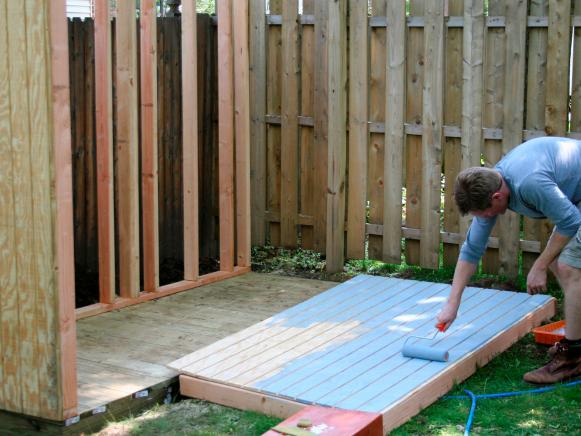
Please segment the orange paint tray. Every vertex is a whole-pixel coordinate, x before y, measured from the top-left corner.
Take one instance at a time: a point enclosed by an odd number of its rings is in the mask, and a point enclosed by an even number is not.
[[[548,345],[552,345],[556,342],[558,342],[565,337],[565,328],[566,322],[563,320],[556,322],[538,327],[533,329],[532,331],[535,337],[535,341],[538,343]]]

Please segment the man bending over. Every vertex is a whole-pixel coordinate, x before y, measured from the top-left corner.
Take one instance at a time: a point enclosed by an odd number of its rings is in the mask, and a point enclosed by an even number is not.
[[[450,295],[437,317],[438,323],[444,323],[447,329],[456,317],[462,294],[470,278],[475,272],[479,261],[484,252],[491,231],[499,214],[503,214],[509,209],[531,218],[548,218],[556,225],[545,248],[532,266],[527,278],[527,290],[531,295],[547,290],[547,270],[551,268],[565,294],[565,311],[566,324],[565,339],[548,349],[551,360],[548,364],[524,375],[524,380],[531,383],[548,384],[572,378],[581,374],[581,141],[566,138],[542,137],[525,142],[508,153],[494,168],[474,167],[462,171],[456,179],[454,195],[460,212],[464,215],[469,213],[474,216],[457,262]]]

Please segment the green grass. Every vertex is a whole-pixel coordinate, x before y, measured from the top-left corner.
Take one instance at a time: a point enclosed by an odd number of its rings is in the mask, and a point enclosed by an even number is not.
[[[569,387],[560,387],[551,392],[535,395],[527,395],[503,399],[479,399],[472,429],[472,434],[493,435],[558,435],[581,434],[581,386]],[[112,424],[100,434],[107,435],[120,434],[139,435],[259,435],[278,423],[279,419],[232,409],[194,400],[186,400],[179,403],[158,407],[137,418]],[[371,260],[351,260],[346,262],[343,272],[334,274],[326,274],[324,258],[318,253],[307,250],[285,250],[266,246],[252,248],[253,271],[268,272],[326,280],[343,281],[361,273],[445,283],[450,283],[453,276],[453,268],[430,270],[408,265],[391,265]],[[465,388],[479,394],[526,390],[535,388],[522,381],[522,374],[546,363],[546,347],[537,345],[530,334],[505,351],[464,382],[453,388],[449,395],[461,395]],[[393,435],[462,435],[470,408],[470,401],[466,399],[440,399],[404,425],[394,431]],[[511,281],[498,276],[479,274],[474,276],[470,285],[522,291],[526,290],[526,278],[521,276]],[[548,292],[558,300],[558,313],[556,319],[562,319],[562,292],[555,283],[551,283]]]

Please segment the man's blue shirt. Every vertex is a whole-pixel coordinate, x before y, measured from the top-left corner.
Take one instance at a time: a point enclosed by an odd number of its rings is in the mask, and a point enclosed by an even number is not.
[[[567,138],[551,137],[542,137],[533,139],[522,144],[510,151],[494,168],[500,172],[510,191],[508,208],[520,214],[533,218],[547,218],[555,224],[557,232],[565,236],[573,237],[581,225],[581,213],[576,205],[581,199],[581,141]],[[459,259],[474,263],[478,263],[485,249],[491,231],[496,221],[496,217],[490,218],[474,217],[468,231],[466,240],[462,246]]]

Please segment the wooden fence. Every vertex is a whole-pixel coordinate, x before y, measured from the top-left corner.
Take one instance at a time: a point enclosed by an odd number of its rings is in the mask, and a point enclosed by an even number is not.
[[[94,24],[92,19],[69,19],[71,104],[74,198],[75,254],[78,288],[77,297],[78,305],[84,305],[98,300],[98,287],[97,178],[96,125],[95,112],[95,75]],[[183,275],[183,227],[182,132],[181,19],[177,17],[157,18],[157,71],[158,119],[157,123],[158,143],[159,250],[161,285],[176,281],[176,276]],[[217,65],[216,26],[211,16],[198,14],[198,78],[201,85],[198,93],[199,183],[200,218],[200,257],[202,273],[217,269],[214,259],[219,258],[218,210]],[[115,26],[113,22],[112,33],[114,38]]]
[[[480,164],[481,159],[490,167],[521,141],[544,135],[581,136],[581,1],[559,0],[477,0],[340,0],[335,2],[304,0],[300,16],[296,1],[271,1],[267,12],[264,0],[251,0],[250,27],[252,118],[252,159],[253,243],[311,248],[325,253],[331,270],[341,268],[344,257],[377,259],[395,263],[405,262],[431,268],[454,264],[469,221],[460,217],[452,199],[452,184],[460,169]],[[484,271],[514,276],[522,267],[526,272],[546,242],[550,224],[507,214],[500,219],[482,264]]]

